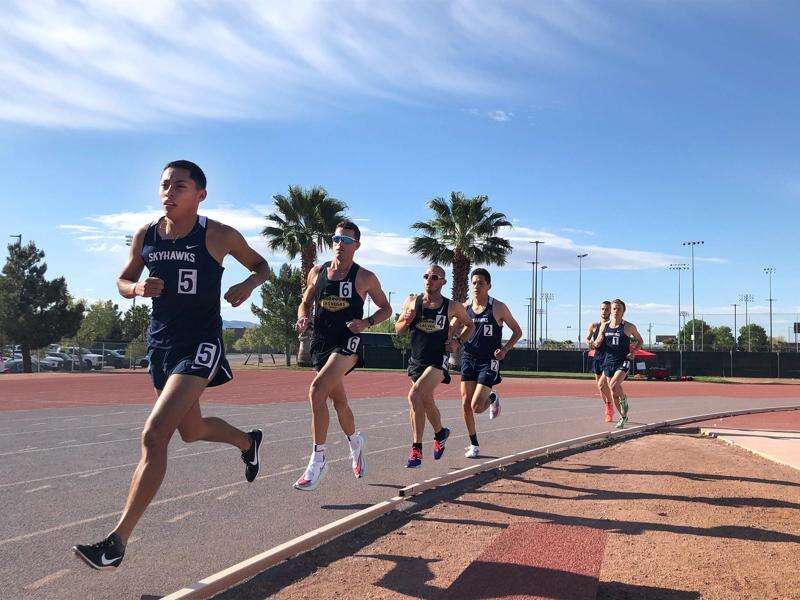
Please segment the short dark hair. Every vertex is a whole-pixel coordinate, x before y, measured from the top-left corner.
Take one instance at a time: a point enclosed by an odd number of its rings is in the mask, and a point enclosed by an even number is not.
[[[345,220],[340,222],[336,225],[336,228],[340,228],[346,230],[350,230],[354,232],[354,236],[357,241],[360,241],[361,232],[358,226],[353,222],[349,220]]]
[[[187,160],[178,160],[169,162],[162,170],[162,173],[169,168],[176,168],[188,170],[190,178],[195,182],[198,189],[204,190],[206,189],[207,181],[206,177],[202,169],[196,164]]]
[[[441,266],[437,264],[433,263],[427,268],[433,270],[440,274],[443,279],[446,277],[446,273],[442,266]]]
[[[612,301],[606,300],[601,303],[601,306],[608,305],[610,306]]]
[[[470,278],[471,278],[477,275],[483,277],[488,284],[491,284],[491,276],[489,272],[484,268],[476,268],[471,272]]]
[[[612,304],[616,304],[614,303],[621,305],[623,309],[623,312],[625,312],[626,308],[625,302],[618,298],[614,300],[613,299]]]

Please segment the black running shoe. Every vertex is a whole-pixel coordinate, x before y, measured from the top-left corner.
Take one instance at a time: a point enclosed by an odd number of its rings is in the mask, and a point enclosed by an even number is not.
[[[252,441],[250,449],[242,453],[241,457],[246,466],[245,471],[246,480],[250,482],[254,481],[259,471],[259,452],[263,434],[261,430],[256,429],[251,431],[247,434]]]
[[[113,533],[105,539],[97,543],[89,545],[75,545],[72,549],[76,555],[91,567],[98,570],[109,570],[117,568],[121,563],[125,552],[125,548],[117,533]]]

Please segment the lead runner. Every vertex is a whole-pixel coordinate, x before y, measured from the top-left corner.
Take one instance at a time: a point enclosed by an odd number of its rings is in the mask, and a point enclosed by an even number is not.
[[[252,483],[258,472],[262,432],[256,429],[246,433],[215,417],[203,417],[198,403],[205,388],[225,384],[233,377],[224,353],[220,300],[223,258],[229,253],[252,273],[247,278],[227,291],[224,298],[234,307],[241,305],[268,276],[267,262],[249,246],[242,235],[235,229],[197,214],[199,205],[206,197],[206,177],[200,167],[190,161],[180,160],[165,165],[160,180],[160,200],[165,214],[153,223],[141,227],[133,237],[129,258],[117,282],[120,294],[125,298],[152,297],[153,306],[148,335],[150,371],[157,399],[142,432],[140,461],[134,473],[124,511],[118,523],[106,538],[94,544],[80,544],[73,547],[75,554],[95,570],[115,569],[122,563],[128,538],[162,483],[167,464],[167,447],[176,429],[186,443],[200,441],[221,442],[237,447],[245,464],[245,478]],[[150,274],[142,283],[138,281],[145,266]]]

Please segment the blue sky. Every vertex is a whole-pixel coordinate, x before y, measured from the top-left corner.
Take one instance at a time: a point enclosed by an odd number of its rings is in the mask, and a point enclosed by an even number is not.
[[[258,234],[275,193],[284,193],[290,184],[319,185],[346,202],[365,230],[360,260],[376,272],[395,299],[421,287],[422,263],[407,253],[410,222],[427,218],[426,200],[454,191],[484,195],[516,225],[508,234],[516,248],[506,268],[494,268],[496,296],[507,301],[523,321],[530,285],[531,239],[541,239],[545,289],[556,296],[549,306],[549,334],[557,339],[573,338],[578,319],[577,252],[588,252],[583,274],[584,327],[594,316],[599,299],[621,297],[629,303],[629,319],[655,334],[673,333],[677,319],[676,276],[666,265],[689,260],[681,241],[704,240],[696,260],[696,307],[713,324],[730,324],[739,293],[753,293],[752,318],[766,325],[767,266],[774,266],[775,335],[785,335],[800,305],[795,246],[800,184],[800,92],[797,88],[800,8],[791,3],[559,2],[278,3],[245,5],[101,2],[7,3],[0,8],[0,155],[4,235],[21,233],[45,249],[51,275],[65,275],[73,294],[90,299],[116,298],[115,279],[125,257],[124,237],[157,212],[157,184],[161,165],[178,157],[200,163],[209,178],[209,195],[202,212],[236,226],[267,254]],[[226,286],[244,278],[244,270],[227,259]],[[225,318],[254,320],[248,309],[225,307]],[[689,273],[683,278],[683,308],[691,311]]]

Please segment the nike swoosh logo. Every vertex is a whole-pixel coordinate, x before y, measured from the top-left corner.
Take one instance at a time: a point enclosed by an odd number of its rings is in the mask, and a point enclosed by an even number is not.
[[[199,244],[194,245],[188,246],[187,244],[186,248],[187,250],[190,249],[196,248]]]
[[[109,560],[106,559],[106,556],[104,552],[101,558],[101,564],[105,566],[107,566],[111,565],[119,560],[119,558],[120,557]]]

